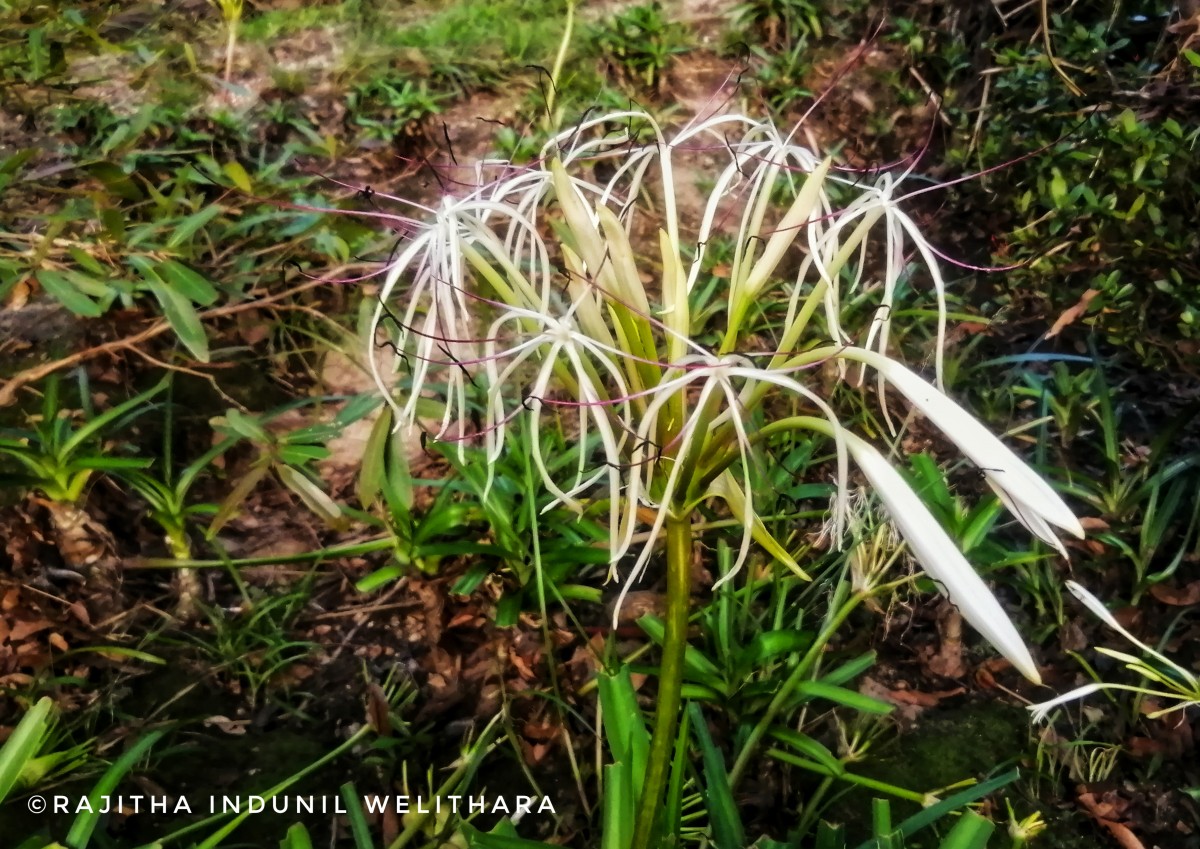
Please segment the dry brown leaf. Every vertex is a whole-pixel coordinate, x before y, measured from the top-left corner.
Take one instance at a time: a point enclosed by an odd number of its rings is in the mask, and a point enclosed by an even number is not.
[[[1095,289],[1087,289],[1077,303],[1063,312],[1054,323],[1044,338],[1049,339],[1055,337],[1064,329],[1078,320],[1085,314],[1090,303],[1100,292]]]
[[[938,612],[937,627],[940,639],[937,653],[930,657],[926,665],[931,672],[938,676],[955,679],[963,677],[966,673],[966,667],[963,657],[962,626],[962,616],[954,606],[948,603],[943,603]]]
[[[82,601],[74,601],[67,609],[70,614],[85,627],[91,627],[91,617]]]
[[[466,626],[471,627],[480,628],[484,625],[486,620],[480,616],[472,609],[468,609],[459,612],[453,615],[446,625],[447,629]]]
[[[30,636],[44,630],[48,629],[52,627],[52,623],[46,620],[19,620],[11,624],[10,640],[14,643],[22,642]]]
[[[390,737],[392,732],[388,699],[382,688],[374,682],[369,682],[367,693],[367,706],[368,722],[378,735],[385,737]]]
[[[1155,599],[1165,604],[1175,606],[1189,606],[1200,603],[1200,580],[1193,581],[1182,587],[1173,587],[1163,584],[1156,584],[1151,586],[1150,593]]]
[[[1117,807],[1110,802],[1099,802],[1092,793],[1080,792],[1077,798],[1080,804],[1095,821],[1108,831],[1111,835],[1123,849],[1145,849],[1144,845],[1126,825],[1108,818],[1105,814],[1114,811]]]
[[[240,736],[245,734],[250,720],[234,720],[222,715],[215,715],[207,718],[203,721],[203,725],[210,727],[214,727],[227,734],[234,736]]]

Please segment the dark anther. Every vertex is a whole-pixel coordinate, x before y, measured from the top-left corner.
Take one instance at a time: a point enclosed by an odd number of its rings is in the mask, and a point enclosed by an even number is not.
[[[448,126],[445,121],[442,124],[443,134],[446,141],[449,155],[452,162],[456,167],[459,164],[456,158],[453,148],[453,143],[448,130]]]

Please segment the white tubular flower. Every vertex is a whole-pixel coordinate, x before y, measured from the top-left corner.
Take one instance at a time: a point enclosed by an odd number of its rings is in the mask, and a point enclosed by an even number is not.
[[[931,421],[941,429],[969,459],[985,473],[988,482],[1012,514],[1034,535],[1057,548],[1065,558],[1067,552],[1050,527],[1057,527],[1079,538],[1084,538],[1084,531],[1078,519],[1049,484],[976,419],[953,400],[900,363],[870,351],[853,348],[841,352],[841,356],[863,362],[875,369]]]
[[[1040,683],[1040,676],[1024,642],[1002,607],[983,581],[970,565],[954,542],[903,478],[873,446],[848,432],[844,437],[849,451],[880,497],[891,517],[919,563],[971,625],[1024,675],[1033,682]]]

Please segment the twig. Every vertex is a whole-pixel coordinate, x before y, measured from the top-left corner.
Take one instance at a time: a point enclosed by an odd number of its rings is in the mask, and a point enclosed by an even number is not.
[[[161,319],[155,324],[136,334],[89,348],[59,359],[23,370],[8,380],[0,390],[0,407],[9,406],[15,402],[17,392],[26,385],[39,380],[57,371],[114,351],[133,348],[162,334],[171,328],[170,322]],[[213,319],[255,310],[328,283],[337,277],[332,275],[318,279],[312,279],[276,295],[269,295],[257,300],[207,310],[199,314],[201,320]]]
[[[215,392],[227,402],[245,412],[249,412],[245,406],[222,390],[214,377],[210,374],[195,369],[166,362],[136,347],[129,347],[127,349],[151,363],[169,371],[173,371],[189,375],[207,381],[212,387]],[[221,367],[228,367],[226,364]]]

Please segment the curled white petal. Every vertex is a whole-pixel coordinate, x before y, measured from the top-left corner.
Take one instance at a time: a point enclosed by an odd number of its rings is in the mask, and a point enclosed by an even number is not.
[[[1105,689],[1106,685],[1098,683],[1092,683],[1075,689],[1042,703],[1026,706],[1032,715],[1032,722],[1039,723],[1045,721],[1048,717],[1050,712],[1055,708]]]

